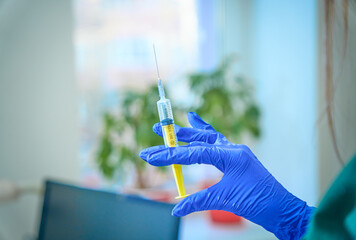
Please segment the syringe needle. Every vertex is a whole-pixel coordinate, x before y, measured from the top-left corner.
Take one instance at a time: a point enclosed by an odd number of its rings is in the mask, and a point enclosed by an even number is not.
[[[157,58],[155,49],[155,45],[153,43],[153,49],[154,53],[158,77],[158,88],[160,100],[157,103],[158,111],[160,119],[163,135],[164,140],[166,147],[177,147],[178,143],[174,125],[173,115],[170,100],[165,98],[164,90],[160,76],[157,62]],[[179,195],[177,198],[178,199],[188,196],[185,191],[183,176],[181,165],[173,164],[172,167],[173,172]]]
[[[155,59],[156,67],[159,80],[160,79],[160,75],[157,62],[157,58],[155,49],[155,45],[153,43],[153,47]]]

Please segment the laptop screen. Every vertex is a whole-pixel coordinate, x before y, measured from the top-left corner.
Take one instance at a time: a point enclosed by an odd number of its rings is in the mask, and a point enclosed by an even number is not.
[[[148,200],[137,197],[108,192],[89,189],[55,182],[51,181],[47,181],[42,213],[42,217],[39,232],[39,240],[50,240],[77,239],[75,240],[88,239],[92,240],[101,239],[130,239],[134,240],[151,239],[161,239],[174,240],[178,239],[178,232],[180,220],[179,218],[171,216],[171,211],[174,205],[165,203]]]

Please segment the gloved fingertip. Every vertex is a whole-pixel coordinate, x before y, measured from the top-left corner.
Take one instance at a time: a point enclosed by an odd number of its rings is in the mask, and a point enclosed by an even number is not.
[[[147,162],[151,161],[151,157],[156,155],[160,153],[161,151],[166,149],[167,148],[163,145],[157,145],[159,146],[155,146],[147,148],[142,150],[139,154],[140,157]]]
[[[149,150],[146,149],[142,150],[139,154],[140,158],[141,158],[146,161],[147,159],[147,155],[148,151]]]
[[[199,115],[194,112],[189,112],[188,116],[188,120],[190,124],[193,128],[196,128],[206,130],[214,130],[212,126],[204,121]]]
[[[194,207],[194,200],[192,199],[195,199],[197,193],[190,195],[175,205],[175,206],[172,211],[172,215],[175,216],[182,217],[187,215],[195,211],[196,211]]]
[[[188,112],[187,114],[188,120],[191,119],[201,119],[199,115],[197,113],[193,112]]]
[[[172,210],[172,211],[171,215],[177,217],[183,217],[178,213],[177,212],[177,211]]]
[[[206,124],[198,114],[194,112],[189,112],[187,115],[189,123],[194,124],[192,125],[199,124],[197,125]]]
[[[162,136],[161,126],[160,123],[155,123],[152,128],[153,132],[160,136]]]
[[[171,214],[173,215],[171,216],[182,217],[186,215],[186,213],[185,215],[183,211],[180,207],[179,208],[177,204],[176,207],[174,207]]]

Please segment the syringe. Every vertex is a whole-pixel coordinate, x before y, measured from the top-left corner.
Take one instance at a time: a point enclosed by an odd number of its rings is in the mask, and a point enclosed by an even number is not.
[[[164,90],[158,69],[157,59],[155,49],[153,45],[157,70],[158,78],[158,88],[160,100],[156,102],[159,114],[165,145],[167,147],[177,147],[178,143],[174,126],[174,122],[172,110],[170,100],[165,98],[165,94]],[[179,195],[175,198],[178,199],[183,198],[188,196],[185,191],[185,189],[182,171],[181,165],[177,164],[172,164],[172,168],[177,188]]]

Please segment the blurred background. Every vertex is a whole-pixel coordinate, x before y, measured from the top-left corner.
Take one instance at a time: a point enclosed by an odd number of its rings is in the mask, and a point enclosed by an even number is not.
[[[3,195],[0,201],[0,239],[30,239],[37,234],[42,205],[43,181],[48,178],[74,183],[85,187],[137,194],[156,200],[172,202],[176,192],[171,170],[150,167],[138,157],[139,150],[164,142],[150,130],[159,119],[156,108],[158,93],[155,88],[157,76],[152,44],[155,43],[160,73],[168,96],[172,102],[176,123],[189,127],[186,117],[187,111],[195,111],[233,142],[247,144],[270,172],[291,192],[311,205],[316,205],[342,167],[337,161],[326,122],[323,77],[323,1],[243,0],[61,0],[0,0],[0,176]],[[356,100],[353,93],[356,86],[351,76],[356,74],[351,64],[356,52],[355,45],[351,44],[356,34],[350,31],[345,64],[335,91],[337,137],[343,159],[348,160],[355,151],[356,125],[356,110],[352,105]],[[273,235],[258,226],[241,219],[232,219],[230,223],[222,223],[210,213],[196,213],[182,219],[180,239],[230,239],[240,235],[242,239],[274,239]],[[192,193],[219,181],[222,173],[210,166],[184,166],[183,170],[187,191]],[[356,24],[354,12],[350,17],[350,29]]]

